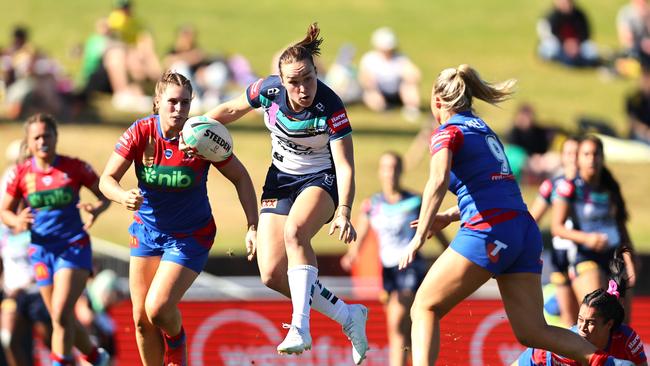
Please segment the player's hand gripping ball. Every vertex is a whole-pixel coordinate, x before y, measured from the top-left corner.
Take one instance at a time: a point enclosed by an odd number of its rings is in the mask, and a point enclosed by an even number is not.
[[[188,119],[185,123],[181,134],[179,148],[182,150],[202,159],[214,162],[220,162],[225,160],[233,153],[233,143],[231,135],[225,126],[219,122],[204,116],[196,116]]]

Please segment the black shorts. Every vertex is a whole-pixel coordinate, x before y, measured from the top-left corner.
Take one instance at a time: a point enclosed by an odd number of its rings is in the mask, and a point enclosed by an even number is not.
[[[48,324],[51,322],[51,318],[40,293],[36,292],[22,292],[16,297],[17,312],[26,319],[32,323],[43,323]]]
[[[382,272],[383,286],[384,290],[388,295],[392,292],[404,292],[406,291],[415,293],[421,284],[427,272],[426,263],[424,259],[417,257],[413,263],[403,270],[398,270],[398,266],[392,267],[383,267]]]
[[[264,185],[261,200],[261,213],[272,213],[280,215],[288,215],[293,204],[301,192],[307,188],[312,186],[319,187],[327,192],[332,198],[335,208],[338,204],[338,195],[336,177],[334,169],[328,169],[314,173],[302,175],[295,175],[282,172],[272,165],[268,171]]]

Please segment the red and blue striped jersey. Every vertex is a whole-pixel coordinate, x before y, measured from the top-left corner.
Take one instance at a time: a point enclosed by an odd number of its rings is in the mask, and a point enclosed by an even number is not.
[[[491,209],[507,209],[523,211],[527,211],[527,207],[523,201],[519,187],[512,172],[502,145],[496,134],[478,117],[469,112],[460,112],[451,117],[448,122],[436,129],[432,134],[429,147],[432,156],[443,148],[449,148],[453,157],[450,175],[449,190],[457,196],[461,215],[461,223],[464,224],[481,213]]]
[[[79,191],[82,186],[90,188],[98,182],[98,176],[88,164],[78,159],[64,156],[58,154],[49,168],[45,171],[39,168],[33,158],[29,159],[15,167],[8,180],[6,192],[13,197],[21,197],[31,209],[34,216],[34,222],[31,228],[31,240],[33,244],[43,245],[64,243],[84,232],[83,225],[77,205],[79,201]]]
[[[115,152],[127,160],[134,162],[139,187],[145,199],[135,216],[148,227],[164,233],[190,233],[202,228],[212,220],[212,211],[207,195],[207,176],[210,165],[221,166],[229,162],[233,156],[220,163],[214,163],[184,154],[178,147],[178,138],[168,139],[163,136],[158,115],[150,115],[135,122],[123,133],[115,147]]]

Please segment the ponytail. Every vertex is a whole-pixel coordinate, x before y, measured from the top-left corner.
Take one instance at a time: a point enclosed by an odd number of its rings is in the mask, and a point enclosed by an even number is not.
[[[320,30],[317,23],[311,23],[308,29],[305,38],[299,42],[285,49],[280,56],[278,63],[278,68],[281,73],[281,65],[297,62],[308,59],[315,68],[313,57],[320,55],[320,46],[324,39],[320,35]]]
[[[449,68],[442,71],[438,77],[434,86],[434,94],[442,99],[442,108],[451,111],[459,111],[470,110],[472,107],[472,99],[475,97],[488,103],[495,105],[508,99],[513,94],[513,90],[516,80],[511,79],[495,84],[489,83],[481,79],[477,71],[465,63],[456,68]]]

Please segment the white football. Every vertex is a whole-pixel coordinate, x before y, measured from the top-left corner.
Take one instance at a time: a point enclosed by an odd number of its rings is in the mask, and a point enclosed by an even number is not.
[[[220,162],[225,160],[233,153],[233,143],[231,135],[225,126],[217,121],[201,115],[189,118],[185,123],[182,132],[182,144],[188,147],[192,154],[203,159],[214,162]]]

